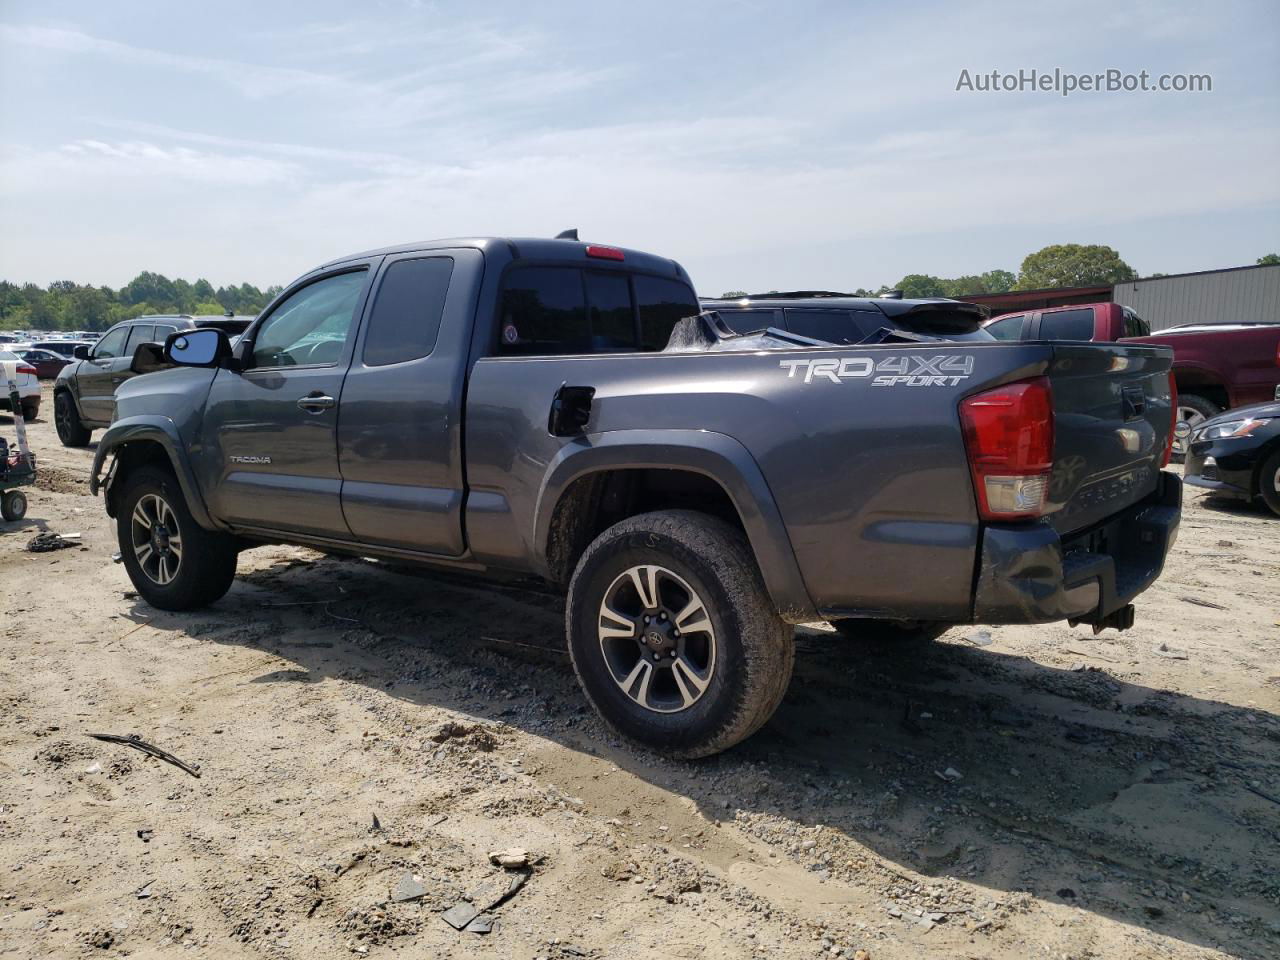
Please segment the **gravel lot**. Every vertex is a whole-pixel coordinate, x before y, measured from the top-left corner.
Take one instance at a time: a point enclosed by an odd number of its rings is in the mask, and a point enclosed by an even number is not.
[[[4,669],[0,677],[0,955],[26,957],[198,955],[214,957],[679,957],[1063,958],[1280,956],[1280,522],[1263,511],[1188,495],[1181,536],[1162,581],[1140,599],[1135,629],[1093,637],[1086,627],[956,628],[927,648],[883,654],[859,649],[821,629],[800,628],[796,680],[775,719],[747,744],[710,761],[671,764],[613,739],[580,699],[564,649],[562,601],[532,585],[493,585],[276,546],[245,553],[232,592],[208,611],[164,614],[137,601],[115,552],[114,528],[85,483],[93,450],[64,450],[45,419],[30,430],[43,470],[25,522],[0,525]],[[459,904],[485,905],[518,883],[487,934],[452,928],[441,913]],[[87,732],[135,734],[200,767],[200,779],[129,748],[89,739]],[[41,530],[83,534],[81,548],[34,554],[24,547]],[[514,871],[490,864],[489,851],[524,847],[532,865]]]

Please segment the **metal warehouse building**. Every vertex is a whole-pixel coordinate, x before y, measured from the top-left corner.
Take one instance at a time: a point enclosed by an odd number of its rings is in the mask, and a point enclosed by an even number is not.
[[[1048,289],[962,297],[957,299],[987,305],[994,315],[1015,311],[1110,300],[1132,308],[1149,323],[1153,331],[1187,323],[1259,321],[1280,322],[1280,265],[1250,266],[1146,278],[1107,286]]]

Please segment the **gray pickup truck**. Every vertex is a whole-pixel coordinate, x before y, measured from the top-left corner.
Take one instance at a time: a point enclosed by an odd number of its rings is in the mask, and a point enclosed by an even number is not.
[[[1132,600],[1156,579],[1177,533],[1182,486],[1167,464],[1173,421],[1167,348],[1124,345],[929,339],[893,330],[867,344],[831,345],[779,330],[738,334],[700,309],[686,272],[671,259],[568,239],[466,239],[414,244],[337,259],[300,278],[271,303],[235,346],[216,328],[169,335],[162,360],[178,366],[132,379],[118,390],[116,419],[98,445],[90,484],[116,520],[123,561],[141,597],[158,608],[183,611],[213,602],[230,589],[240,549],[278,542],[498,576],[536,574],[567,591],[566,633],[576,673],[595,708],[622,734],[671,756],[697,757],[728,748],[766,723],[788,688],[794,653],[793,624],[826,620],[851,637],[929,637],[954,624],[1070,621],[1123,629],[1133,622]]]

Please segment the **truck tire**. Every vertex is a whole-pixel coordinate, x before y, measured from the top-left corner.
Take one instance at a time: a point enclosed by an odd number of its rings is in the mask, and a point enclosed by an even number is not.
[[[774,610],[745,535],[725,522],[695,511],[671,510],[642,514],[619,522],[600,534],[583,553],[570,582],[566,611],[569,653],[579,680],[589,700],[606,723],[630,739],[669,757],[696,758],[720,752],[750,736],[771,717],[786,692],[794,661],[793,631]]]
[[[140,596],[150,605],[162,610],[177,611],[197,609],[220,599],[232,585],[236,569],[237,551],[234,538],[202,529],[193,519],[174,474],[161,466],[145,465],[129,472],[124,479],[116,518],[119,547],[126,570]]]
[[[84,447],[89,443],[92,431],[82,424],[72,396],[64,389],[55,394],[54,403],[55,425],[58,436],[62,444],[67,447]]]
[[[1259,494],[1268,508],[1280,517],[1280,448],[1276,448],[1263,462],[1258,478]]]
[[[1178,394],[1178,422],[1186,422],[1193,429],[1204,421],[1217,415],[1223,411],[1222,407],[1200,394],[1190,392]],[[1173,447],[1174,456],[1180,460],[1184,458],[1187,451],[1187,442],[1175,439]]]
[[[913,648],[938,638],[954,624],[925,621],[903,621],[868,619],[844,619],[830,623],[841,636],[876,652],[890,652],[896,649]]]

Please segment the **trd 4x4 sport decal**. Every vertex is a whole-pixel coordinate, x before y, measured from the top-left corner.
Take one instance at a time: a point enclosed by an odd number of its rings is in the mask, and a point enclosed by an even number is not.
[[[848,380],[872,379],[872,386],[955,386],[972,374],[974,363],[973,355],[941,355],[931,357],[909,354],[883,357],[877,361],[867,357],[804,359],[784,359],[779,361],[781,367],[788,371],[788,379],[794,379],[800,374],[806,385],[819,378],[838,383]]]

